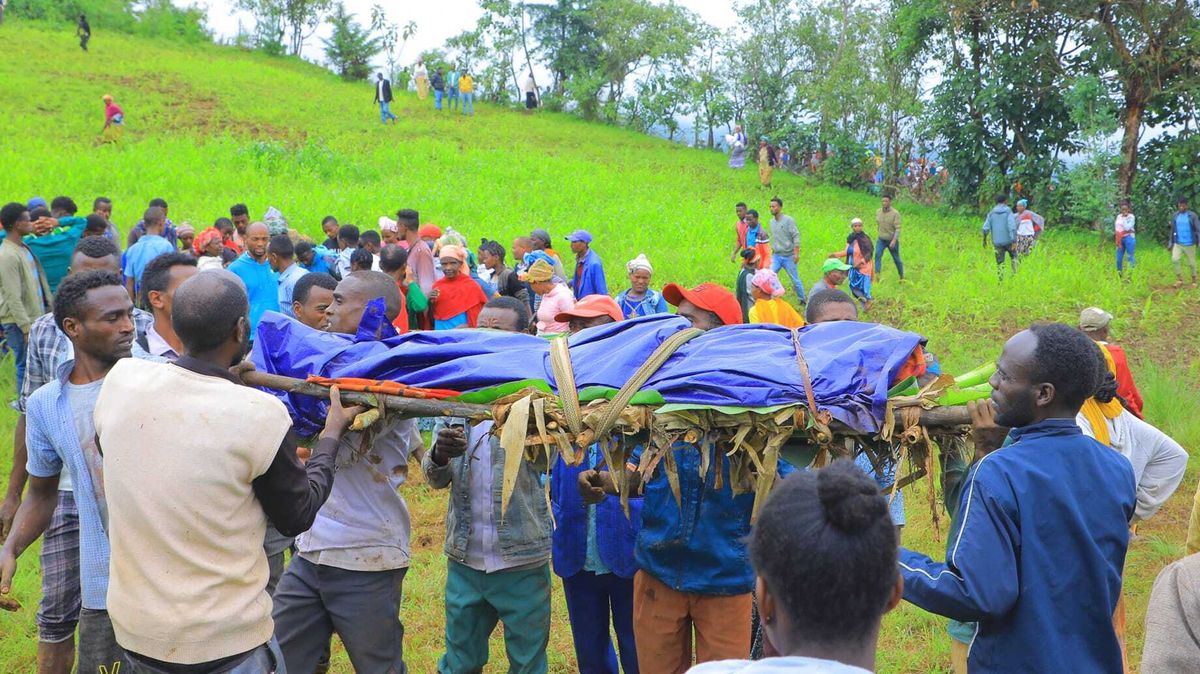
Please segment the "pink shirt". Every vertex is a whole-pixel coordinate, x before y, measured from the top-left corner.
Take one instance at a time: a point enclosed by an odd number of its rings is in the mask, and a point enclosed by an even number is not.
[[[114,103],[110,103],[105,106],[106,123],[110,123],[115,115],[123,115],[122,109]]]
[[[556,284],[553,290],[542,296],[542,300],[537,313],[537,322],[538,334],[548,334],[565,333],[569,331],[569,325],[564,322],[558,322],[553,319],[559,313],[572,310],[575,305],[575,299],[570,289],[565,284]]]

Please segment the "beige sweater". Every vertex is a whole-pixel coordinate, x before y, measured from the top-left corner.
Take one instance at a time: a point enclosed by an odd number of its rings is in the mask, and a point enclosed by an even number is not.
[[[271,601],[265,590],[269,570],[263,547],[266,516],[252,489],[252,481],[268,470],[291,423],[284,405],[269,395],[218,377],[198,374],[175,365],[127,358],[117,362],[106,378],[95,408],[96,433],[104,456],[104,486],[107,495],[111,552],[108,608],[118,643],[129,651],[163,661],[184,664],[208,662],[250,650],[267,642],[272,636]]]

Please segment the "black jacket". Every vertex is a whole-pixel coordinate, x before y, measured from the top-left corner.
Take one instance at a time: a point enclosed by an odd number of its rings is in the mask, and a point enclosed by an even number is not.
[[[383,98],[382,102],[389,103],[393,101],[393,97],[389,80],[383,78],[382,83],[382,92]],[[375,83],[375,94],[374,103],[380,103],[380,82],[378,79]]]

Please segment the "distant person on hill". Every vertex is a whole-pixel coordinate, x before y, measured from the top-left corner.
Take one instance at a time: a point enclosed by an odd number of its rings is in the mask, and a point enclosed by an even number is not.
[[[776,274],[770,270],[757,270],[752,278],[751,293],[755,301],[748,313],[749,323],[764,323],[780,325],[790,328],[799,328],[805,325],[804,318],[788,303],[782,297],[785,292]]]
[[[645,254],[641,254],[628,262],[626,266],[630,287],[617,295],[616,300],[625,319],[649,315],[669,312],[667,302],[660,292],[656,291],[649,286],[653,275],[653,267]]]
[[[585,230],[576,230],[565,238],[570,244],[571,249],[576,258],[574,273],[571,280],[571,288],[575,297],[580,298],[592,294],[608,295],[608,291],[602,262],[596,253],[590,249],[592,235]]]
[[[248,339],[252,342],[256,337],[256,328],[263,314],[267,311],[280,311],[277,276],[268,262],[269,229],[263,222],[253,222],[246,228],[246,251],[228,266],[228,270],[242,280],[249,303],[249,317],[250,331]]]
[[[4,15],[7,4],[7,0],[0,0],[0,25],[3,25]]]
[[[433,74],[430,79],[430,84],[434,92],[435,110],[441,110],[446,86],[442,71],[439,67]]]
[[[851,222],[852,231],[847,237],[845,250],[830,253],[830,258],[841,258],[851,265],[848,279],[851,292],[862,303],[865,309],[869,310],[873,301],[871,294],[871,281],[873,272],[872,251],[872,244],[869,237],[863,232],[863,223],[861,219],[855,217]]]
[[[414,79],[419,100],[425,100],[428,95],[429,87],[429,76],[425,65],[422,58],[416,64],[414,72]]]
[[[164,209],[157,207],[151,207],[145,212],[142,222],[144,234],[137,239],[124,254],[124,266],[125,284],[131,298],[136,302],[140,292],[141,277],[149,262],[160,255],[176,252],[176,247],[162,236],[166,218]]]
[[[327,320],[326,311],[334,300],[334,291],[338,282],[329,274],[322,272],[311,272],[301,276],[294,287],[292,297],[292,314],[298,321],[311,328],[322,329]]]
[[[1191,271],[1193,287],[1197,285],[1197,270],[1196,255],[1197,245],[1200,245],[1200,219],[1194,211],[1189,210],[1187,199],[1182,197],[1177,200],[1177,212],[1172,216],[1171,227],[1170,249],[1172,262],[1177,279],[1174,287],[1181,287],[1183,280],[1180,262],[1181,258],[1186,258]]]
[[[741,125],[736,125],[734,131],[727,140],[730,148],[730,158],[728,164],[729,168],[739,169],[744,168],[748,139]]]
[[[447,108],[451,110],[455,109],[459,107],[459,95],[460,93],[459,86],[461,74],[456,63],[454,64],[447,75],[445,81],[446,94],[448,98]]]
[[[901,215],[892,205],[892,197],[885,193],[881,198],[881,207],[876,211],[875,216],[877,227],[877,235],[874,256],[874,273],[876,279],[880,278],[882,270],[882,257],[885,250],[889,253],[896,267],[900,281],[904,281],[904,267],[901,258],[899,237],[901,225]]]
[[[749,323],[749,311],[755,302],[752,290],[754,273],[760,268],[760,260],[755,250],[745,249],[741,253],[742,264],[735,285],[735,296],[742,310],[742,319],[744,323]]]
[[[1080,315],[1078,326],[1083,333],[1108,351],[1113,360],[1118,388],[1117,392],[1128,409],[1139,418],[1143,418],[1143,398],[1134,381],[1128,362],[1128,357],[1122,347],[1109,341],[1112,314],[1097,307],[1084,308]]]
[[[465,116],[474,116],[474,110],[473,104],[474,98],[474,81],[467,69],[464,70],[459,80],[458,87],[462,100],[462,114]]]
[[[770,200],[770,210],[772,217],[770,224],[770,235],[772,250],[771,271],[778,273],[781,269],[787,271],[793,284],[793,289],[801,305],[807,301],[803,284],[798,275],[797,263],[799,252],[800,235],[796,221],[789,215],[783,214],[783,201],[777,196]]]
[[[757,158],[759,170],[760,183],[762,187],[767,188],[771,187],[772,176],[776,162],[776,157],[774,148],[769,145],[767,139],[764,138],[760,140]]]
[[[875,670],[877,644],[883,615],[897,606],[903,596],[903,583],[897,571],[898,537],[890,519],[886,497],[848,461],[838,461],[825,468],[810,472],[798,472],[780,483],[765,502],[749,537],[749,558],[755,572],[758,608],[772,655],[759,661],[729,660],[699,664],[689,674],[716,674],[806,672],[833,674],[866,674]]]
[[[526,112],[535,109],[538,105],[538,95],[537,86],[532,71],[529,71],[523,88]]]
[[[381,122],[385,124],[389,121],[395,123],[397,116],[392,113],[389,106],[393,98],[390,80],[389,82],[380,71],[377,75],[377,80],[375,84],[375,94],[374,103],[378,104],[381,118]]]
[[[836,258],[827,258],[822,265],[822,278],[815,282],[809,291],[808,300],[817,292],[824,290],[834,289],[846,281],[848,274],[853,268],[841,260]]]
[[[115,103],[111,95],[105,94],[102,98],[105,108],[105,121],[102,131],[102,142],[117,142],[121,137],[124,128],[123,124],[124,118],[123,111],[121,107]]]
[[[1015,250],[1018,258],[1025,257],[1032,252],[1038,235],[1042,229],[1044,218],[1038,214],[1028,209],[1028,201],[1024,199],[1019,199],[1016,204],[1015,216],[1017,221],[1016,230]]]
[[[148,204],[148,208],[158,208],[162,210],[164,217],[164,226],[160,235],[168,241],[174,249],[177,245],[177,234],[175,225],[169,217],[169,210],[167,202],[161,198],[153,198]],[[137,241],[146,231],[144,221],[139,221],[130,231],[127,237],[126,247],[132,247]]]
[[[1003,265],[1006,254],[1009,259],[1012,273],[1016,273],[1018,266],[1018,260],[1015,254],[1016,219],[1014,214],[1007,204],[1008,194],[998,194],[995,199],[996,205],[985,219],[983,226],[983,245],[986,249],[988,236],[990,232],[996,256],[997,271],[999,278],[1003,279]]]
[[[90,26],[84,14],[80,14],[77,21],[77,29],[76,34],[80,39],[80,46],[83,51],[87,51],[87,44],[90,39],[91,31]]]
[[[1119,212],[1114,222],[1114,231],[1116,247],[1116,267],[1118,275],[1122,275],[1125,258],[1127,258],[1131,271],[1136,265],[1135,259],[1136,243],[1135,229],[1136,225],[1136,219],[1129,199],[1122,199],[1119,206]]]

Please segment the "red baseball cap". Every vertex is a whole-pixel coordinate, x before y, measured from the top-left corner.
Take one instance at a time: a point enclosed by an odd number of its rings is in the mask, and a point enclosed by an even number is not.
[[[578,301],[572,310],[559,313],[553,318],[557,322],[568,322],[570,318],[590,318],[605,315],[611,317],[615,321],[621,321],[624,317],[619,307],[613,299],[606,295],[593,294],[584,297]]]
[[[663,287],[662,293],[667,302],[676,307],[685,299],[700,308],[715,313],[724,325],[742,324],[741,308],[736,298],[729,290],[712,283],[703,283],[689,290],[677,284],[670,283]]]

